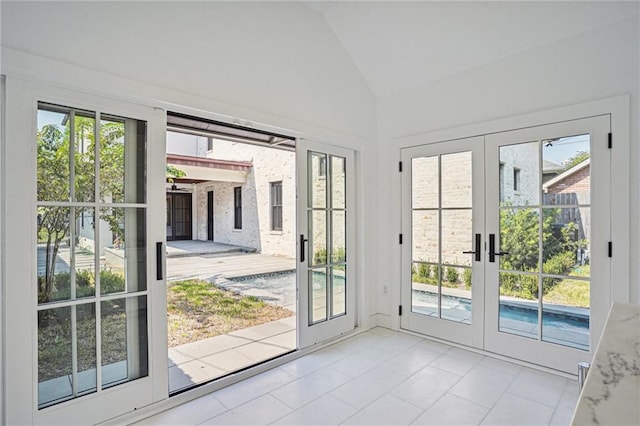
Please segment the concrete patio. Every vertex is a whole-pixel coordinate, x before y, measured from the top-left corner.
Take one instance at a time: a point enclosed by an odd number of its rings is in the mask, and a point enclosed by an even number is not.
[[[297,349],[296,332],[296,316],[291,317],[174,347],[168,349],[169,365],[169,392],[176,392],[226,375],[236,371]],[[166,267],[168,283],[188,279],[201,279],[223,286],[229,286],[230,279],[248,276],[295,270],[295,259],[290,259],[247,252],[243,247],[200,241],[172,241],[167,243],[167,256]]]

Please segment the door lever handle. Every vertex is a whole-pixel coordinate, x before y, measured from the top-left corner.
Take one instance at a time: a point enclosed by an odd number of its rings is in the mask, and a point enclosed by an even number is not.
[[[300,234],[300,261],[301,263],[305,262],[306,247],[306,243],[309,240],[304,238],[304,234]]]
[[[495,262],[495,256],[509,255],[511,253],[504,251],[495,252],[495,234],[490,234],[489,237],[489,262]]]
[[[464,251],[461,253],[466,254],[474,254],[475,256],[475,261],[480,261],[481,259],[481,234],[477,233],[476,235],[475,233],[475,249],[472,251]]]

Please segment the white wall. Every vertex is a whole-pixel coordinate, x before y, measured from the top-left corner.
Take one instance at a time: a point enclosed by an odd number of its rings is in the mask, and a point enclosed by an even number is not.
[[[300,4],[281,2],[7,2],[2,1],[2,46],[165,88],[235,106],[239,106],[358,135],[372,135],[374,131],[375,108],[373,95],[351,61],[320,16]]]
[[[637,14],[627,20],[496,62],[401,93],[379,99],[378,106],[379,145],[378,156],[378,237],[380,241],[395,242],[400,228],[397,162],[400,153],[393,139],[409,135],[425,133],[565,106],[625,94],[631,94],[631,195],[631,260],[640,258],[639,224],[636,218],[640,203],[639,170],[632,165],[638,164],[640,149],[638,144],[639,58],[640,27]],[[377,272],[381,285],[377,292],[379,313],[387,315],[394,312],[392,305],[397,301],[384,290],[399,285],[399,245],[391,244],[377,244],[377,258],[391,260],[378,263]],[[630,292],[632,301],[640,304],[640,270],[632,266]]]

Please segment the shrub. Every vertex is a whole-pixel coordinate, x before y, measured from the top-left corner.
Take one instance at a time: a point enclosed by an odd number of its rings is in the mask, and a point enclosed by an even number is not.
[[[457,269],[453,267],[448,266],[447,268],[446,266],[446,278],[448,282],[453,283],[457,283],[459,278],[459,273]]]
[[[467,290],[470,290],[472,286],[472,269],[470,268],[465,268],[463,271],[463,281]]]
[[[117,272],[110,270],[102,270],[100,273],[100,281],[101,293],[103,294],[121,292],[125,291],[125,280],[123,275]]]

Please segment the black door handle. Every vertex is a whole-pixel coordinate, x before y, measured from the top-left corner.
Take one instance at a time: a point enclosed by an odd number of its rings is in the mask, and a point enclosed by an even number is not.
[[[472,251],[464,251],[461,253],[468,254],[475,254],[475,261],[481,261],[481,234],[477,233],[476,235],[475,233],[475,249]]]
[[[508,255],[509,255],[509,252],[505,252],[501,251],[499,252],[495,252],[495,234],[490,234],[489,237],[489,262],[495,262],[495,256]]]
[[[308,240],[309,239],[305,239],[303,234],[300,234],[300,261],[301,263],[305,262],[306,246],[306,244],[305,244]]]
[[[163,278],[163,267],[162,263],[163,255],[162,246],[163,248],[163,243],[161,242],[157,242],[156,245],[156,279],[158,280],[162,280]]]

